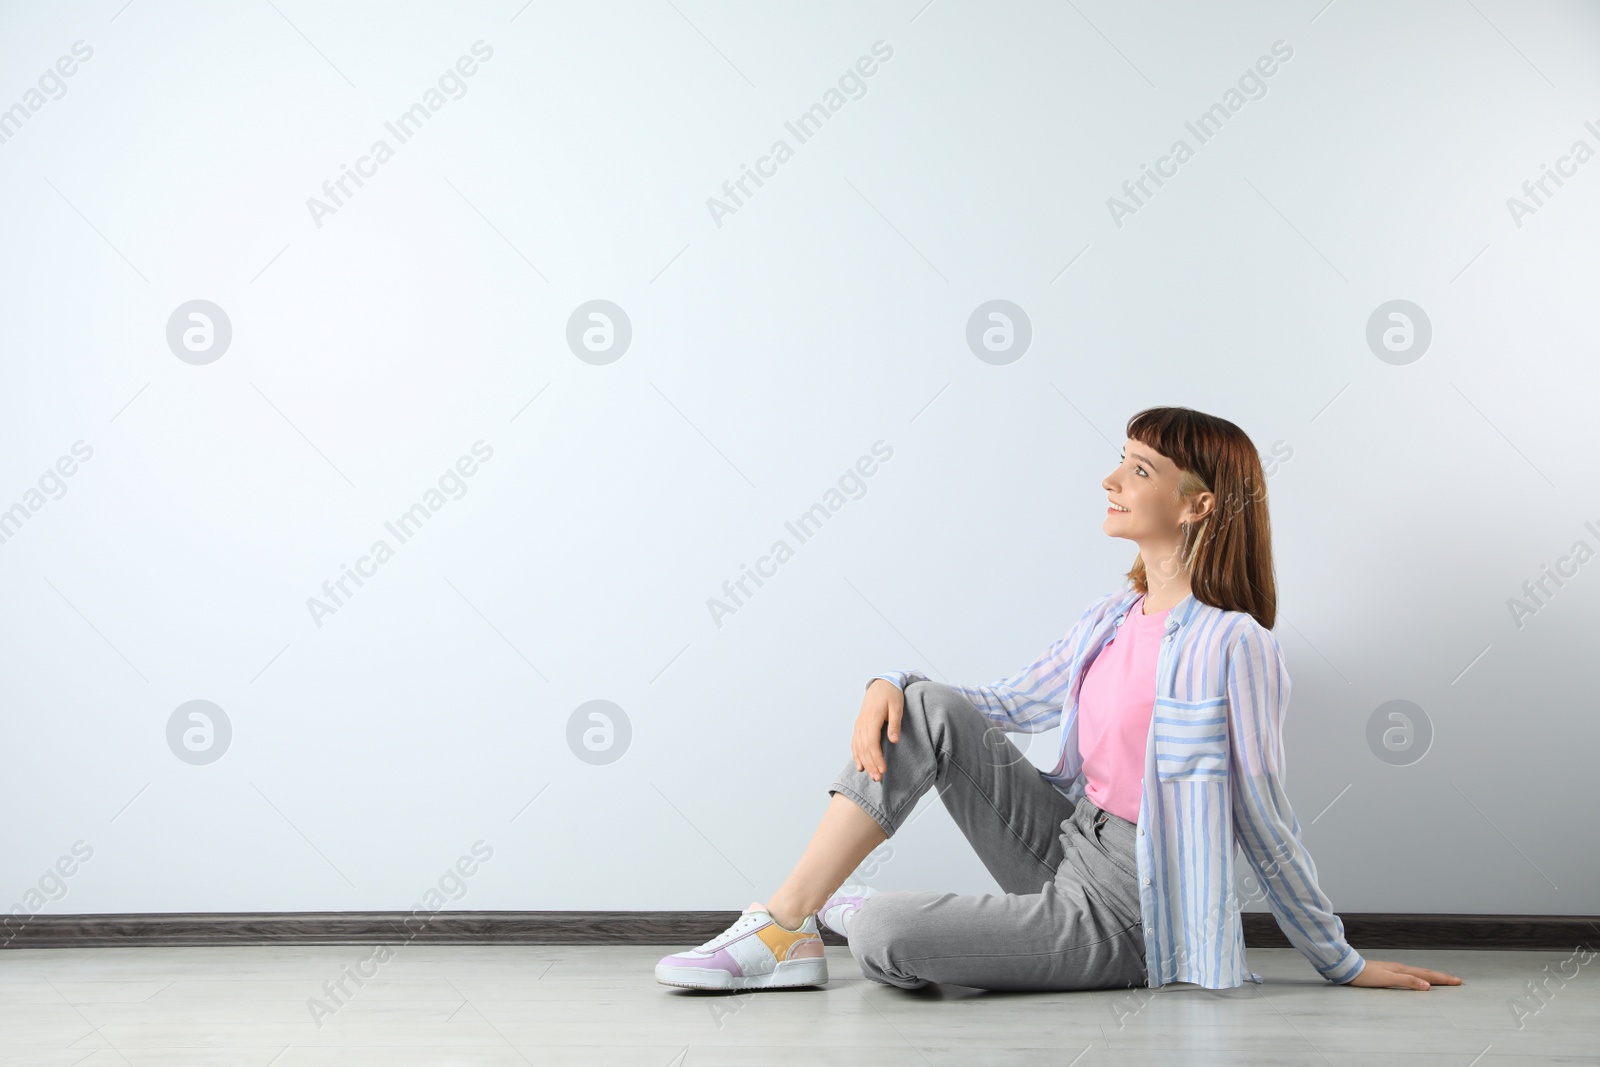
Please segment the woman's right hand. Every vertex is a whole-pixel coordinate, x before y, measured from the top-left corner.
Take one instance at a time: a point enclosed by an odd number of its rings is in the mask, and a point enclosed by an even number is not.
[[[883,749],[880,739],[887,723],[889,742],[898,742],[904,705],[904,695],[901,689],[886,679],[877,679],[867,688],[854,728],[851,746],[857,769],[866,770],[875,781],[880,781],[886,769]]]

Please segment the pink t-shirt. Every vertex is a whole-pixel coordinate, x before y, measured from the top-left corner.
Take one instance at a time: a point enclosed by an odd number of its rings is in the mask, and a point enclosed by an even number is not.
[[[1113,638],[1089,665],[1080,690],[1077,727],[1086,795],[1096,805],[1131,822],[1137,822],[1140,807],[1146,748],[1152,719],[1157,663],[1169,610],[1143,615],[1144,596],[1138,597]]]

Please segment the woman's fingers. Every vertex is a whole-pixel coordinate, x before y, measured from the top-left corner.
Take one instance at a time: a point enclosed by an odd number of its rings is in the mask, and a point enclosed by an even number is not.
[[[1421,990],[1429,989],[1434,984],[1461,985],[1461,978],[1447,973],[1391,961],[1368,959],[1365,968],[1348,984],[1373,987],[1407,988]]]
[[[1444,972],[1397,962],[1387,962],[1381,964],[1392,972],[1416,978],[1430,984],[1461,984],[1459,977]]]
[[[891,739],[897,739],[900,713],[898,708],[878,706],[863,706],[852,735],[852,754],[858,770],[866,770],[875,781],[880,780],[886,769],[885,753],[880,742],[887,719],[891,729]]]
[[[852,739],[852,753],[855,760],[857,770],[865,770],[872,776],[874,780],[878,780],[881,773],[877,760],[874,756],[872,746],[866,743],[860,735],[854,735]]]

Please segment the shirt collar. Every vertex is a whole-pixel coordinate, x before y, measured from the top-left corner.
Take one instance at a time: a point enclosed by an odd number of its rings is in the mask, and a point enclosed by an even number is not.
[[[1164,633],[1169,635],[1174,633],[1185,624],[1200,604],[1191,592],[1170,610],[1164,626]],[[1137,590],[1131,588],[1131,584],[1117,609],[1113,627],[1120,627],[1128,614],[1141,595]]]

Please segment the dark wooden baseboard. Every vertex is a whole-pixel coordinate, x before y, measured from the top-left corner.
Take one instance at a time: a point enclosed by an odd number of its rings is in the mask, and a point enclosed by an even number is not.
[[[1477,949],[1482,950],[1571,949],[1583,943],[1600,946],[1600,917],[1568,916],[1468,914],[1340,913],[1346,939],[1365,956],[1369,947],[1387,949]],[[1242,915],[1246,947],[1293,947],[1269,912],[1247,912]]]
[[[524,911],[417,912],[245,913],[178,913],[0,916],[0,947],[21,949],[132,946],[406,943],[497,945],[600,945],[607,944],[696,945],[710,939],[738,918],[733,911]],[[1600,945],[1600,917],[1523,915],[1342,913],[1347,939],[1365,955],[1369,949],[1572,949],[1581,944]],[[1243,914],[1245,939],[1248,947],[1291,947],[1269,912],[1247,912]],[[823,929],[825,944],[844,945],[842,937]]]

